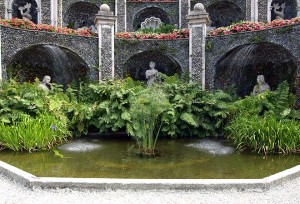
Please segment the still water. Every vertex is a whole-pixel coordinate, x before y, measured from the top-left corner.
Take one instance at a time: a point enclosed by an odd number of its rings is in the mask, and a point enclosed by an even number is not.
[[[212,179],[247,178],[262,178],[300,164],[300,155],[275,155],[267,156],[245,153],[239,153],[231,146],[227,143],[213,140],[188,139],[172,140],[158,140],[157,147],[160,153],[158,157],[152,158],[144,158],[128,152],[134,142],[127,139],[85,139],[75,140],[69,143],[56,148],[57,150],[55,155],[52,151],[29,153],[16,153],[8,151],[4,151],[0,152],[0,160],[6,162],[30,173],[36,176],[53,177],[120,178],[183,179],[201,179],[208,178]]]

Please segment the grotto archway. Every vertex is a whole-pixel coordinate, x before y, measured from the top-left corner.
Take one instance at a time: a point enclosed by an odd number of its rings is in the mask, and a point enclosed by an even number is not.
[[[149,7],[147,8],[140,10],[142,11],[137,12],[134,18],[133,25],[134,30],[138,30],[141,26],[141,23],[147,18],[149,18],[153,16],[160,19],[164,24],[170,24],[172,21],[170,16],[167,12],[160,8],[156,7]]]
[[[291,52],[282,46],[277,44],[269,43],[264,43],[246,44],[235,48],[226,53],[215,65],[215,70],[214,85],[215,89],[228,89],[234,85],[236,89],[236,93],[240,96],[250,95],[253,88],[256,83],[257,75],[265,75],[265,80],[270,86],[272,91],[277,88],[277,87],[282,81],[287,80],[292,90],[293,90],[297,72],[297,65],[295,57],[291,53]]]
[[[29,7],[31,8],[24,8],[23,12],[26,13],[27,11],[27,9],[29,13],[32,18],[31,21],[37,24],[38,22],[38,5],[36,1],[34,0],[14,0],[11,5],[12,13],[12,18],[17,18],[21,19],[23,18],[21,12],[19,8],[22,7],[24,7],[27,3],[32,5]]]
[[[235,22],[240,22],[238,21],[244,20],[244,14],[241,8],[234,3],[233,2],[225,1],[219,1],[208,6],[206,10],[208,12],[211,22],[211,26],[214,27],[223,27],[228,26]]]
[[[273,0],[271,4],[271,6],[275,6],[272,4],[278,4],[278,6],[282,6],[285,2],[284,15],[284,19],[289,19],[293,18],[297,16],[297,7],[298,5],[297,0]],[[272,7],[271,10],[271,20],[277,19],[276,18],[276,13],[274,11],[274,7]],[[282,8],[281,8],[277,10],[280,12],[282,11]]]
[[[96,5],[88,2],[76,2],[70,6],[64,14],[63,23],[64,21],[64,26],[66,26],[73,29],[76,29],[84,27],[89,27],[94,24],[95,15],[96,15],[100,8]]]
[[[66,85],[72,82],[77,82],[83,80],[87,77],[88,66],[84,60],[76,53],[66,48],[56,46],[47,44],[48,45],[35,45],[22,50],[16,53],[9,64],[7,69],[8,77],[13,78],[21,82],[27,81],[33,82],[37,78],[42,79],[44,75],[49,75],[52,79],[51,81],[58,84],[63,84],[66,88]]]
[[[165,74],[169,76],[172,76],[176,74],[181,74],[182,71],[180,66],[178,62],[169,56],[161,52],[157,51],[146,51],[133,55],[125,64],[124,73],[124,77],[128,76],[136,80],[146,81],[145,73],[149,68],[149,64],[152,60],[156,64],[155,69],[156,69],[160,72]]]

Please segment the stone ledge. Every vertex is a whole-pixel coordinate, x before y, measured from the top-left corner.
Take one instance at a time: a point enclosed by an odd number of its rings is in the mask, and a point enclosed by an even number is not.
[[[286,170],[262,179],[117,179],[95,178],[69,178],[47,177],[37,177],[4,162],[0,161],[0,173],[11,179],[12,179],[30,188],[55,188],[86,189],[98,189],[102,190],[113,189],[129,190],[127,189],[138,190],[154,190],[158,189],[173,190],[217,190],[234,189],[242,191],[245,190],[259,190],[264,191],[300,176],[300,165]]]

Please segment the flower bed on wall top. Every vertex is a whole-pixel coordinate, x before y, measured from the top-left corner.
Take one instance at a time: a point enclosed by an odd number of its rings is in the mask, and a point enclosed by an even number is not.
[[[208,33],[208,36],[214,36],[227,35],[241,32],[252,31],[263,30],[267,29],[274,28],[291,25],[298,24],[300,24],[300,17],[297,17],[290,20],[276,20],[269,22],[265,23],[261,22],[256,22],[258,23],[247,21],[243,21],[226,27],[222,27],[212,30]]]
[[[64,28],[55,27],[51,25],[45,24],[36,24],[31,21],[27,20],[20,19],[16,18],[11,18],[13,19],[0,19],[0,25],[2,26],[14,28],[18,28],[25,29],[41,31],[54,32],[59,33],[72,35],[87,36],[96,36],[98,35],[89,31],[91,30],[87,29],[75,30],[69,28],[63,27]]]
[[[162,34],[154,33],[146,33],[148,34],[137,32],[128,32],[116,33],[115,36],[116,38],[123,39],[158,39],[165,40],[176,39],[180,39],[189,38],[189,30],[187,29],[182,29],[178,30],[174,30],[173,32],[169,33],[160,33]]]

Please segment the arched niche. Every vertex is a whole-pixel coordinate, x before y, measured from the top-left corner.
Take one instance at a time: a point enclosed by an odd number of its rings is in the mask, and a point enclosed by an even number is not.
[[[32,17],[31,21],[37,24],[38,23],[40,23],[40,0],[15,0],[11,1],[7,1],[6,4],[6,18],[18,18],[22,19],[23,17],[21,13],[21,9],[24,13],[25,12],[28,10],[29,10],[28,14]],[[27,3],[32,5],[29,7],[31,8],[25,9],[27,8],[22,9]]]
[[[145,73],[149,69],[149,64],[151,61],[155,62],[156,66],[155,67],[158,71],[167,75],[170,76],[177,74],[181,74],[181,68],[178,62],[169,56],[161,52],[157,51],[146,51],[134,55],[130,58],[129,58],[125,64],[124,75],[124,77],[128,76],[134,79],[135,80],[140,80],[144,81],[146,80]]]
[[[209,14],[209,15],[211,22],[211,26],[214,27],[223,27],[231,25],[233,23],[238,22],[242,20],[244,20],[244,14],[242,10],[239,6],[232,2],[226,1],[219,1],[208,6],[206,10]]]
[[[279,16],[282,14],[283,19],[289,19],[293,18],[297,16],[297,8],[298,4],[297,0],[272,0],[271,5],[271,20],[273,20],[278,19],[278,15]],[[273,4],[277,4],[277,5],[279,8],[275,10],[276,6]],[[275,12],[279,12],[281,14],[279,14]],[[285,6],[282,5],[285,4]]]
[[[94,24],[95,15],[97,14],[99,10],[98,6],[92,3],[86,2],[77,2],[70,5],[70,6],[64,14],[63,20],[64,24],[64,26],[74,29],[76,29],[84,27],[89,27]]]
[[[246,44],[235,48],[227,52],[216,64],[216,71],[214,79],[214,85],[215,89],[227,89],[232,86],[235,86],[238,95],[241,96],[250,95],[256,83],[257,75],[265,75],[265,80],[270,86],[273,91],[282,81],[287,80],[293,91],[294,87],[294,83],[296,78],[297,66],[295,57],[287,49],[280,45],[266,42],[265,43],[251,44]]]
[[[48,44],[43,45],[37,45],[31,46],[16,53],[9,64],[7,69],[8,77],[12,77],[21,82],[28,81],[33,81],[37,78],[42,79],[44,75],[48,75],[52,77],[52,82],[65,85],[69,84],[73,81],[77,81],[84,80],[87,75],[88,66],[86,62],[76,53],[66,48]]]
[[[167,12],[160,8],[156,7],[147,7],[149,8],[145,8],[138,12],[136,14],[134,18],[133,25],[134,30],[137,30],[141,27],[141,23],[145,21],[146,18],[155,17],[160,19],[162,23],[166,24],[170,24],[172,21],[170,16]]]

